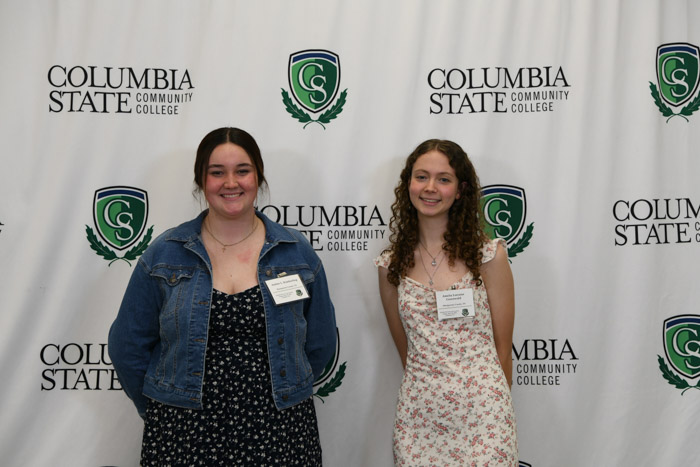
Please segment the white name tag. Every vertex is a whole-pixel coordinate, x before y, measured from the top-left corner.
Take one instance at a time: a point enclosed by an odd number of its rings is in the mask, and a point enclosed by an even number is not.
[[[438,308],[438,317],[439,321],[453,318],[466,317],[473,318],[475,315],[475,310],[472,289],[458,289],[454,290],[436,291],[436,300]]]
[[[276,305],[279,305],[304,299],[309,298],[308,292],[298,273],[293,275],[285,276],[265,281],[265,283],[269,290]]]

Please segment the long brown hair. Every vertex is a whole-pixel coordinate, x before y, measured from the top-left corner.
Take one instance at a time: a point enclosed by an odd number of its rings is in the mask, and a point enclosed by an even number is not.
[[[418,219],[417,212],[409,197],[409,188],[414,164],[419,157],[428,152],[435,150],[446,156],[458,179],[459,198],[455,200],[448,212],[448,223],[442,247],[446,253],[450,266],[454,265],[455,260],[462,260],[473,275],[474,279],[480,283],[480,273],[479,268],[483,259],[482,246],[488,239],[483,229],[482,217],[479,205],[480,193],[480,183],[475,170],[465,151],[457,144],[448,140],[430,139],[420,144],[408,157],[404,168],[401,173],[399,183],[394,191],[396,199],[391,208],[392,212],[390,223],[391,236],[388,250],[391,254],[391,261],[388,268],[388,281],[398,287],[401,278],[415,265],[414,252],[419,240]]]

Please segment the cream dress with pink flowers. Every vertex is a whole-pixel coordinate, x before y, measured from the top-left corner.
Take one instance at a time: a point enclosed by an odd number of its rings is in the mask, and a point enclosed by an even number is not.
[[[454,318],[438,322],[435,290],[408,277],[403,277],[398,287],[399,314],[408,340],[407,362],[399,393],[393,437],[394,464],[402,466],[518,466],[516,427],[510,391],[495,348],[490,310],[484,285],[477,285],[469,271],[465,276],[450,287],[454,289],[473,288],[475,318]],[[483,246],[484,264],[494,258],[498,241],[494,239]],[[374,260],[377,267],[389,267],[390,254],[385,252]]]

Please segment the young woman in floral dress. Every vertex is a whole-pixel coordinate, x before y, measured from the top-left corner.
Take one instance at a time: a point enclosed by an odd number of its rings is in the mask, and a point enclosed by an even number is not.
[[[514,321],[514,287],[504,240],[489,240],[483,231],[479,206],[480,190],[478,177],[465,152],[454,141],[428,140],[418,146],[408,158],[395,191],[396,200],[392,206],[390,246],[374,261],[378,268],[380,293],[389,328],[405,369],[396,410],[393,443],[395,464],[405,466],[518,466],[516,427],[510,391],[512,368],[511,350]]]

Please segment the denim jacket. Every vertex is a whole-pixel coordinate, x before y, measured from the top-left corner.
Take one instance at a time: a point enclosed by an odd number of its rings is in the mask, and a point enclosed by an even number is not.
[[[211,262],[201,240],[201,226],[207,210],[196,218],[161,234],[143,254],[134,269],[117,316],[109,332],[109,354],[123,389],[136,406],[140,415],[144,418],[147,397],[166,404],[187,408],[201,409],[206,348],[213,287]],[[313,383],[333,356],[336,346],[336,328],[334,308],[329,295],[324,269],[320,260],[302,233],[273,222],[260,212],[255,213],[265,224],[266,236],[258,261],[258,280],[263,300],[267,332],[267,345],[274,403],[280,411],[312,396]],[[264,281],[278,277],[282,272],[288,275],[299,274],[309,293],[309,298],[276,306]]]

